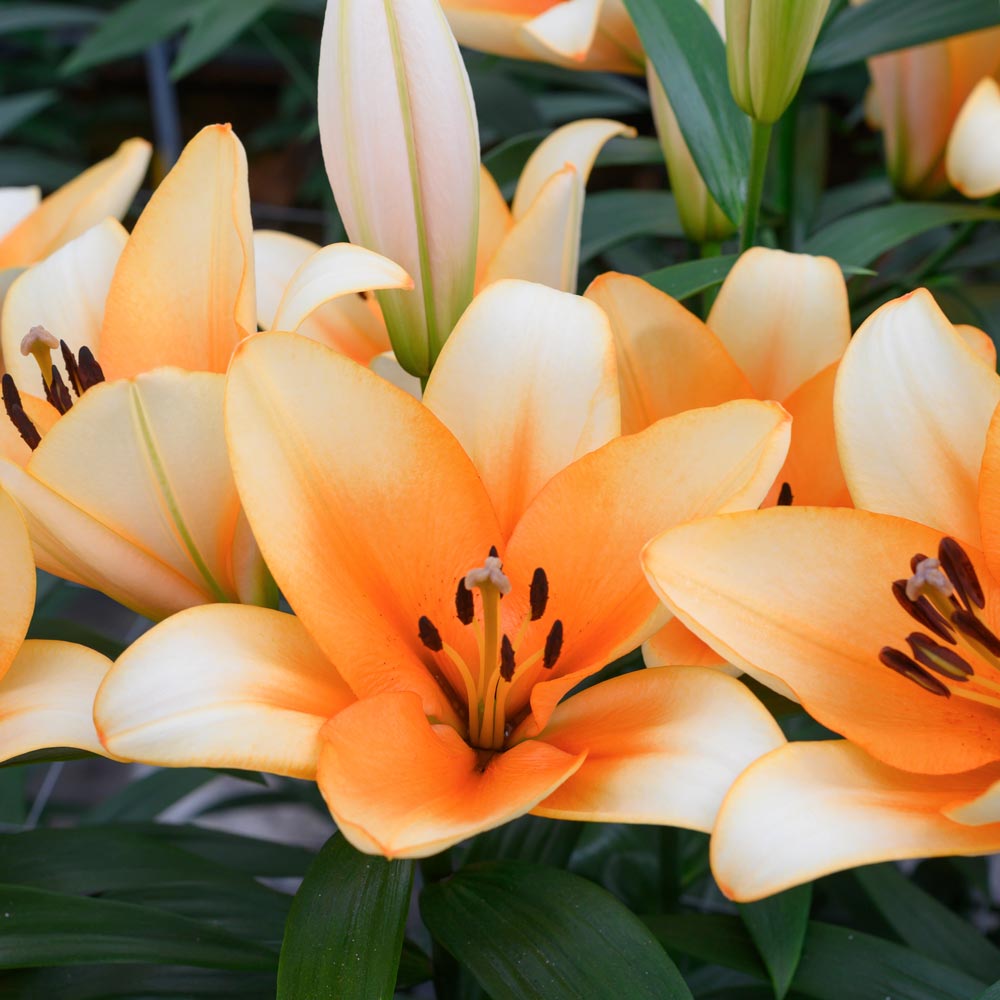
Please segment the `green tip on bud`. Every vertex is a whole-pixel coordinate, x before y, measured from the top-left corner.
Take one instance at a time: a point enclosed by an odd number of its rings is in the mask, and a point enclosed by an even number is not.
[[[730,87],[736,102],[747,115],[762,124],[772,124],[778,120],[797,93],[816,39],[830,5],[830,0],[726,0],[727,59]]]

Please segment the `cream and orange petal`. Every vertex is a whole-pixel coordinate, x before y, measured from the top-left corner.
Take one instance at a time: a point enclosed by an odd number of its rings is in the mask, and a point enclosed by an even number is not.
[[[453,728],[428,720],[416,694],[397,691],[363,699],[334,717],[324,726],[317,782],[333,816],[346,838],[362,851],[393,857],[423,857],[438,853],[464,839],[524,815],[581,767],[587,752],[568,753],[540,741],[528,741],[500,754],[471,749]]]
[[[733,399],[754,397],[754,391],[719,339],[701,320],[675,300],[637,277],[609,272],[596,278],[584,295],[599,304],[607,315],[614,333],[622,401],[622,433],[633,433],[664,417],[695,408],[715,405]]]
[[[231,767],[313,779],[320,747],[319,733],[326,721],[355,701],[353,693],[294,616],[260,608],[219,604],[190,609],[171,617],[140,638],[117,661],[99,690],[93,715],[104,746],[116,757],[164,766]]]
[[[533,811],[537,814],[563,819],[608,822],[654,823],[710,832],[723,798],[738,775],[753,761],[786,742],[777,723],[746,687],[734,679],[702,666],[644,669],[597,684],[559,704],[539,739],[570,754],[587,754],[583,765]]]
[[[883,861],[943,855],[976,855],[1000,850],[1000,823],[972,827],[948,819],[942,810],[957,797],[984,789],[997,774],[997,766],[962,774],[936,776],[898,770],[876,760],[846,740],[791,743],[756,761],[736,782],[723,803],[711,841],[712,872],[723,891],[736,901],[753,901],[833,872]]]
[[[995,707],[961,698],[936,696],[879,663],[879,652],[885,646],[907,650],[905,637],[920,628],[898,604],[891,589],[894,581],[910,576],[910,560],[915,553],[936,554],[941,533],[910,521],[858,510],[791,507],[733,514],[675,528],[653,541],[642,555],[649,581],[675,614],[723,655],[767,684],[772,674],[785,683],[818,721],[844,735],[892,766],[935,773],[967,770],[1000,759]],[[980,555],[971,554],[986,579]]]
[[[87,170],[44,199],[35,211],[26,217],[0,241],[0,269],[30,264],[47,256],[60,246],[80,235],[109,216],[121,218],[129,206],[146,172],[151,152],[151,145],[143,139],[131,139],[122,143],[116,153]]]
[[[496,182],[486,167],[481,165],[480,172],[479,197],[479,220],[476,261],[476,287],[479,287],[488,265],[513,224],[512,216],[505,199]]]
[[[32,451],[22,438],[13,423],[4,414],[0,416],[0,457],[23,467],[31,459]],[[19,396],[23,410],[39,435],[43,437],[60,418],[59,412],[46,400],[28,393],[20,392]]]
[[[727,672],[740,673],[738,669],[733,667],[677,618],[671,618],[667,623],[642,644],[643,659],[647,667],[686,665],[725,668]]]
[[[501,533],[487,495],[473,465],[458,442],[426,407],[368,370],[307,339],[288,334],[263,334],[246,342],[233,360],[227,395],[227,431],[235,474],[249,521],[276,580],[303,623],[361,697],[387,690],[419,690],[429,713],[445,717],[450,710],[425,667],[417,630],[418,617],[426,614],[443,632],[455,619],[454,596],[458,578],[483,561],[491,545],[502,544]]]
[[[33,614],[35,594],[35,566],[25,522],[12,498],[0,487],[0,550],[3,554],[0,564],[0,678],[7,671],[21,646]]]
[[[104,316],[105,302],[115,269],[128,237],[124,228],[115,219],[106,219],[64,245],[47,258],[25,271],[11,286],[3,302],[2,321],[0,325],[0,347],[6,368],[22,391],[41,393],[43,384],[38,365],[33,355],[24,356],[19,348],[22,340],[34,326],[43,326],[76,354],[82,346],[87,346],[101,358],[99,336]],[[62,362],[57,351],[52,360],[62,370]]]
[[[997,351],[995,343],[988,333],[977,327],[967,324],[956,324],[954,328],[963,341],[983,363],[990,371],[995,371],[997,367]]]
[[[757,247],[743,254],[729,273],[713,305],[707,321],[751,383],[757,397],[782,400],[810,378],[840,358],[849,342],[851,331],[847,290],[839,265],[832,259]]]
[[[0,188],[0,240],[26,217],[37,208],[40,201],[40,189],[37,185],[23,187],[6,187]]]
[[[987,369],[957,334],[928,291],[922,289],[882,306],[859,329],[842,361],[835,388],[835,422],[842,467],[856,506],[911,519],[932,526],[978,548],[981,543],[976,500],[978,479],[989,422],[1000,399],[1000,377]]]
[[[265,330],[274,328],[274,318],[286,288],[292,277],[302,264],[321,248],[319,244],[294,234],[272,230],[253,230],[256,305],[258,325]]]
[[[562,0],[523,25],[521,29],[522,37],[527,46],[545,56],[580,62],[585,61],[595,38],[603,0]]]
[[[506,538],[541,488],[566,466],[617,437],[620,429],[618,386],[611,333],[604,313],[588,300],[532,283],[505,281],[488,287],[469,306],[443,350],[424,391],[424,403],[458,438],[478,469]]]
[[[667,621],[665,611],[644,578],[638,556],[646,542],[670,526],[719,511],[758,507],[786,456],[790,428],[788,417],[779,405],[754,401],[738,401],[666,418],[642,432],[615,441],[568,467],[545,487],[518,523],[507,550],[507,567],[516,589],[526,592],[533,569],[541,566],[548,576],[550,594],[546,616],[533,627],[538,640],[555,619],[563,621],[564,647],[552,679],[542,680],[530,692],[534,724],[542,727],[574,673],[588,674],[640,644]],[[527,698],[532,682],[543,675],[540,667],[515,680],[512,696],[515,704]]]
[[[985,77],[976,86],[963,105],[953,127],[948,143],[946,157],[946,168],[949,180],[956,189],[969,198],[986,198],[1000,191],[1000,84],[991,77]]]
[[[979,472],[978,495],[978,513],[981,529],[983,549],[988,567],[994,578],[1000,580],[1000,404],[994,411],[988,429],[981,467]]]
[[[0,680],[0,761],[40,749],[56,747],[70,747],[108,756],[98,738],[93,719],[93,702],[99,686],[111,666],[111,661],[98,652],[77,644],[51,640],[26,640],[9,670]]]
[[[191,370],[225,372],[234,346],[257,329],[252,232],[245,151],[228,124],[204,127],[186,146],[179,160],[154,193],[135,226],[111,283],[101,335],[101,362],[108,378],[128,377],[159,366],[174,365]]]

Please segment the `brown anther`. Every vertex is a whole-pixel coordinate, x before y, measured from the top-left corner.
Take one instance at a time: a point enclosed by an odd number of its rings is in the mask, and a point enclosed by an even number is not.
[[[69,390],[57,368],[53,365],[51,371],[51,383],[45,386],[47,399],[60,414],[65,414],[73,405]]]
[[[19,394],[13,379],[9,373],[5,373],[2,377],[2,401],[8,417],[28,447],[33,450],[40,444],[41,436],[24,410]]]
[[[78,368],[80,375],[82,388],[84,392],[90,388],[105,381],[103,370],[89,347],[83,346],[78,353]]]
[[[924,553],[918,553],[911,557],[910,563],[911,573],[916,573],[919,565],[927,560],[928,558]]]
[[[84,390],[81,381],[79,367],[76,359],[65,340],[60,340],[59,345],[64,364],[69,377],[69,383],[78,398]]]
[[[976,570],[964,549],[954,538],[944,537],[939,544],[939,559],[942,568],[948,576],[967,609],[971,611],[972,604],[981,609],[985,608],[985,597]]]
[[[945,685],[908,656],[900,651],[889,647],[883,647],[878,655],[881,663],[931,693],[939,696],[950,697],[950,691]]]
[[[515,655],[513,646],[508,636],[504,634],[501,641],[500,660],[500,674],[503,680],[508,682],[512,679],[515,669]]]
[[[497,547],[495,545],[491,545],[488,555],[493,558],[499,558]]]
[[[1000,656],[1000,638],[972,613],[964,609],[959,609],[951,614],[951,621],[961,634],[983,646],[989,653],[995,656]]]
[[[467,625],[471,624],[474,618],[474,601],[472,592],[467,588],[464,578],[460,578],[458,583],[455,598],[456,614],[459,620],[463,625]]]
[[[443,650],[443,642],[440,633],[436,627],[427,616],[421,616],[418,622],[418,634],[421,641],[425,647],[434,652],[439,652]]]
[[[919,633],[911,633],[906,640],[910,647],[915,660],[926,668],[950,679],[962,682],[967,681],[974,673],[972,666],[961,656],[953,650],[939,644],[929,637]]]
[[[530,586],[530,621],[536,621],[543,617],[547,606],[549,592],[547,576],[543,568],[539,567],[534,572]]]
[[[786,481],[782,483],[776,503],[777,506],[792,506],[794,498],[790,483]]]
[[[557,619],[553,624],[547,636],[545,643],[543,657],[543,667],[546,669],[552,669],[556,663],[560,655],[563,643],[563,625],[561,621]]]
[[[900,605],[912,618],[924,627],[951,644],[956,644],[952,628],[948,621],[925,596],[921,596],[915,601],[911,601],[906,594],[906,580],[896,580],[892,585],[892,592]]]

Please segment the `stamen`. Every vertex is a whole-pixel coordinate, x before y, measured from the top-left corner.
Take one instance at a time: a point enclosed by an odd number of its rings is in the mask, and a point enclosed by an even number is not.
[[[41,436],[24,410],[19,394],[13,379],[9,373],[5,373],[2,377],[2,399],[5,410],[9,418],[21,437],[31,450],[36,449],[41,441]]]
[[[20,350],[23,356],[33,355],[42,374],[44,384],[48,387],[50,383],[52,366],[51,357],[51,351],[59,347],[59,341],[43,326],[37,325],[30,328],[29,332],[21,339]]]
[[[78,398],[84,390],[77,361],[64,339],[60,340],[59,345],[62,356],[69,378],[70,384]]]
[[[97,361],[89,347],[83,346],[78,353],[78,367],[83,391],[105,381],[105,377],[102,367]]]
[[[455,599],[456,614],[459,620],[464,625],[470,625],[474,619],[474,601],[472,593],[465,584],[465,579],[463,578],[458,581]]]
[[[925,667],[950,679],[964,682],[974,675],[974,671],[970,664],[956,652],[935,642],[930,638],[919,633],[912,633],[906,638],[916,661]]]
[[[61,414],[65,414],[73,405],[69,391],[57,368],[53,364],[50,374],[50,380],[46,387],[46,398]]]
[[[933,694],[945,697],[949,697],[951,693],[948,687],[928,672],[907,655],[890,647],[883,647],[879,654],[879,660],[886,666]]]
[[[910,563],[911,573],[916,573],[918,565],[923,562],[929,558],[929,557],[921,553],[917,553],[911,557]]]
[[[498,558],[498,551],[496,545],[491,545],[488,555],[493,558]]]
[[[530,586],[530,621],[536,621],[543,617],[548,601],[548,584],[546,572],[540,566],[534,572]]]
[[[420,639],[424,646],[433,652],[442,652],[444,645],[440,633],[436,627],[427,616],[421,616],[418,622],[418,634]]]
[[[952,628],[948,621],[925,596],[921,596],[915,601],[911,601],[906,594],[907,580],[897,580],[892,585],[892,592],[900,605],[911,617],[924,627],[949,643],[956,644]]]
[[[500,657],[500,675],[503,680],[507,682],[511,682],[515,669],[515,654],[513,646],[508,636],[505,633],[502,638]]]
[[[954,538],[946,537],[941,540],[939,547],[939,555],[940,565],[951,581],[967,609],[971,611],[972,604],[981,609],[985,608],[985,597],[974,566],[962,546]]]
[[[548,634],[545,642],[543,660],[543,667],[549,670],[553,668],[557,661],[561,652],[563,641],[563,626],[562,621],[557,619],[553,624]]]
[[[931,591],[934,596],[946,598],[952,597],[955,591],[951,582],[942,570],[938,559],[926,558],[919,562],[914,569],[913,575],[906,582],[906,597],[914,602],[919,596],[927,591]]]
[[[953,624],[964,637],[982,646],[988,653],[995,657],[1000,657],[1000,639],[979,619],[971,612],[964,609],[959,609],[952,614],[951,619]]]
[[[782,483],[776,503],[777,506],[792,506],[794,497],[788,481]]]

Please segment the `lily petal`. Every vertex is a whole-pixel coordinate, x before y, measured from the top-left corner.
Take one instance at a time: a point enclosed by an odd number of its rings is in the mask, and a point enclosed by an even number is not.
[[[324,728],[318,776],[319,787],[341,832],[360,850],[390,857],[422,857],[432,855],[470,836],[499,825],[531,810],[580,767],[586,754],[571,755],[539,741],[530,741],[484,759],[449,726],[432,724],[425,716],[418,696],[408,692],[396,692],[363,699],[330,720]]]
[[[256,306],[258,323],[261,328],[267,330],[274,328],[274,318],[286,288],[296,271],[315,253],[321,249],[319,244],[299,236],[284,232],[271,230],[253,230]]]
[[[602,147],[614,136],[635,136],[635,129],[611,119],[584,119],[562,126],[551,133],[534,151],[527,161],[518,180],[511,211],[515,221],[522,220],[551,177],[569,165],[573,166],[582,185],[586,185],[593,165]],[[555,6],[565,8],[572,4],[563,3]]]
[[[227,391],[226,424],[235,475],[249,520],[274,577],[310,633],[360,697],[402,687],[423,692],[427,714],[449,719],[453,713],[425,667],[417,627],[419,616],[426,615],[443,631],[455,618],[455,581],[483,560],[491,545],[503,541],[496,517],[474,467],[459,444],[426,407],[366,369],[309,340],[285,334],[262,334],[243,344],[232,362]]]
[[[991,371],[995,371],[997,367],[997,350],[993,339],[984,331],[974,326],[966,324],[956,324],[954,328],[956,333],[961,337],[963,341]]]
[[[602,0],[562,0],[523,25],[522,32],[525,43],[531,48],[566,59],[583,62],[586,58],[596,35]]]
[[[718,517],[673,529],[651,542],[642,557],[650,582],[670,609],[728,660],[769,685],[772,674],[787,684],[812,716],[892,766],[934,774],[968,770],[1000,759],[995,709],[957,697],[936,697],[879,663],[878,655],[883,646],[902,647],[915,625],[893,596],[892,581],[908,575],[910,559],[917,552],[936,552],[942,534],[914,522],[858,510],[791,507]]]
[[[94,714],[103,745],[117,757],[165,766],[232,767],[314,779],[320,744],[319,733],[325,722],[355,700],[353,693],[294,616],[261,608],[215,604],[192,609],[173,616],[143,636],[119,658],[98,693]]]
[[[738,775],[754,760],[786,742],[775,720],[743,684],[719,672],[699,667],[646,668],[606,681],[569,698],[557,707],[540,739],[570,754],[587,754],[579,770],[533,810],[536,814],[570,820],[663,824],[710,832],[723,798]]]
[[[945,855],[972,855],[992,852],[1000,848],[1000,822],[984,826],[966,826],[948,819],[941,811],[956,795],[983,789],[997,769],[989,768],[958,775],[936,776],[900,771],[881,763],[847,741],[793,742],[758,760],[738,779],[723,803],[711,843],[712,870],[721,888],[733,900],[750,902],[836,871],[882,861]]]
[[[90,168],[44,199],[38,207],[0,240],[0,269],[30,264],[47,256],[60,246],[80,235],[109,216],[121,218],[131,203],[148,166],[151,150],[150,144],[143,139],[129,139],[113,155]]]
[[[946,168],[949,180],[956,189],[969,198],[983,198],[991,196],[1000,190],[1000,84],[992,77],[985,77],[976,86],[965,102],[954,125],[947,145]]]
[[[192,370],[225,372],[234,346],[244,337],[256,331],[253,249],[245,151],[228,124],[203,128],[186,146],[179,160],[154,193],[140,217],[123,252],[109,292],[101,336],[101,362],[108,378],[128,377],[168,364]]]
[[[4,552],[0,564],[0,655],[0,679],[7,672],[22,644],[33,614],[35,597],[35,567],[25,523],[14,501],[0,488],[0,551]]]
[[[513,225],[513,220],[505,199],[496,182],[485,166],[481,166],[479,192],[479,223],[477,245],[476,288],[480,286],[489,264],[503,240]]]
[[[23,467],[27,464],[33,452],[24,441],[11,421],[3,414],[0,418],[0,457]],[[46,400],[21,391],[20,396],[22,407],[38,433],[43,437],[60,418],[59,412]]]
[[[861,326],[842,361],[835,391],[835,420],[842,466],[856,506],[904,517],[932,526],[981,549],[979,518],[976,506],[977,483],[989,422],[1000,399],[1000,379],[969,350],[926,290],[919,290],[882,306]]]
[[[70,747],[108,756],[98,739],[93,720],[93,701],[99,686],[111,665],[111,661],[96,651],[73,643],[48,640],[26,640],[13,663],[0,682],[0,761],[40,749],[54,747]]]
[[[755,401],[737,401],[668,418],[637,434],[616,440],[568,467],[543,489],[517,525],[507,550],[505,567],[518,593],[527,593],[534,568],[542,567],[548,576],[550,591],[547,615],[533,626],[543,633],[556,618],[564,623],[563,656],[548,675],[555,679],[538,681],[543,667],[522,671],[511,689],[510,704],[521,704],[530,692],[533,720],[526,733],[545,723],[556,704],[583,677],[639,645],[667,621],[665,611],[643,578],[638,555],[647,541],[670,526],[719,511],[757,507],[770,487],[788,447],[790,421],[780,405]]]
[[[737,668],[732,668],[727,661],[691,631],[678,619],[672,617],[666,624],[642,644],[642,653],[644,662],[647,667],[668,667],[678,665],[685,665],[728,668],[726,672],[741,673]]]
[[[998,405],[989,424],[979,477],[978,500],[978,512],[981,528],[983,548],[989,570],[994,579],[1000,579],[1000,405]]]
[[[846,286],[839,266],[831,259],[757,247],[743,254],[724,281],[707,321],[751,383],[758,398],[783,400],[795,389],[842,356],[850,340],[851,328]]]
[[[36,209],[40,201],[40,188],[36,186],[10,187],[0,188],[0,240],[19,223]]]
[[[674,299],[638,278],[622,274],[608,273],[596,278],[584,294],[605,310],[614,332],[622,397],[622,431],[628,435],[642,429],[659,419],[687,410],[754,396],[754,391],[719,339],[704,323]]]
[[[602,310],[582,298],[530,283],[507,281],[491,285],[471,303],[441,354],[424,392],[424,403],[456,436],[479,470],[506,538],[535,495],[556,473],[619,435],[619,399],[611,333]]]
[[[20,389],[34,393],[41,391],[43,385],[40,371],[34,357],[21,355],[20,341],[33,326],[43,326],[57,338],[66,342],[75,355],[85,344],[100,358],[99,335],[104,316],[105,302],[114,272],[129,235],[115,219],[107,219],[64,245],[50,256],[27,270],[13,283],[3,303],[0,343],[5,365]],[[52,359],[62,369],[57,351]]]

